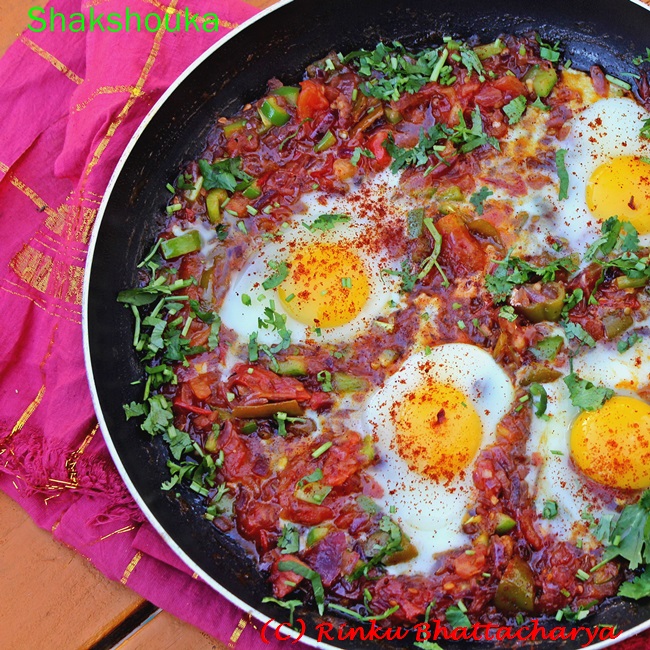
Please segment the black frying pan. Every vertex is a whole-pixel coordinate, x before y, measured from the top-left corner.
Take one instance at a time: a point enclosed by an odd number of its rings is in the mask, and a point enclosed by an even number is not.
[[[650,11],[625,0],[440,0],[296,0],[267,12],[192,66],[145,120],[146,127],[133,138],[114,175],[97,221],[86,273],[84,324],[86,360],[99,421],[116,464],[137,502],[178,554],[208,582],[261,620],[287,618],[284,610],[260,601],[271,592],[269,584],[242,550],[201,517],[200,496],[182,488],[180,501],[159,488],[166,475],[168,454],[160,438],[150,440],[135,423],[125,421],[122,404],[141,398],[141,387],[130,384],[143,376],[132,346],[132,313],[114,300],[118,292],[137,283],[136,264],[152,246],[168,196],[164,185],[176,176],[182,164],[199,156],[209,129],[216,116],[233,114],[240,106],[263,95],[268,78],[276,75],[286,84],[299,82],[306,66],[332,50],[345,52],[374,45],[380,40],[398,39],[408,46],[439,42],[442,35],[479,36],[486,42],[503,33],[520,33],[534,28],[548,41],[561,40],[575,68],[586,69],[596,62],[615,76],[634,71],[630,60],[650,45]],[[589,625],[614,624],[627,631],[650,626],[650,603],[613,600],[584,622]],[[400,642],[331,642],[336,647],[375,648],[412,647],[412,640]],[[546,642],[543,647],[577,648],[587,640],[583,636],[578,641]],[[312,632],[320,619],[315,612],[298,611]],[[444,642],[445,650],[468,648],[468,644]],[[498,648],[511,647],[505,641]]]

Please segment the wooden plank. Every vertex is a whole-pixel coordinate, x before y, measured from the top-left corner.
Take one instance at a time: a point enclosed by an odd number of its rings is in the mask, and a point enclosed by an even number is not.
[[[24,510],[0,491],[0,583],[3,596],[0,600],[0,628],[2,636],[1,646],[3,650],[23,650],[27,648],[55,650],[80,650],[90,647],[146,601],[127,588],[104,577],[86,560],[71,549],[53,540],[50,533],[37,527]]]
[[[136,630],[122,642],[116,645],[113,650],[149,650],[153,649],[160,650],[227,650],[227,646],[201,631],[183,622],[166,612],[162,611]]]

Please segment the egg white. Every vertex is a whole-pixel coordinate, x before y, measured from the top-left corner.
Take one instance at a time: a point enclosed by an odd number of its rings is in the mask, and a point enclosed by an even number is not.
[[[279,313],[287,317],[287,329],[291,331],[291,340],[295,343],[333,343],[353,340],[370,329],[378,318],[385,317],[395,310],[402,300],[399,290],[400,282],[396,276],[382,273],[383,270],[399,271],[401,260],[393,259],[386,249],[381,250],[368,234],[390,223],[403,232],[411,202],[396,192],[397,175],[383,172],[342,196],[324,196],[316,192],[303,197],[304,211],[295,215],[292,223],[285,223],[272,240],[261,242],[241,271],[233,277],[220,313],[223,323],[237,332],[240,338],[246,342],[253,332],[258,332],[258,342],[265,344],[277,343],[277,334],[269,329],[260,328],[259,320],[265,320],[264,311],[270,305]],[[312,244],[330,244],[354,251],[364,264],[366,277],[370,286],[370,296],[360,313],[348,323],[335,327],[315,329],[297,321],[285,310],[275,289],[263,290],[262,283],[273,274],[272,265],[286,261],[292,249],[306,247]],[[308,227],[322,214],[344,214],[350,216],[350,221],[338,224],[333,229],[310,231]],[[241,301],[245,293],[252,303],[247,306]]]
[[[475,458],[471,460],[466,469],[445,484],[437,483],[419,473],[409,469],[407,461],[400,456],[394,437],[395,429],[390,412],[434,372],[437,383],[450,385],[461,391],[475,408],[481,420],[483,431],[481,449],[493,444],[496,438],[496,426],[509,409],[514,398],[514,390],[506,374],[486,351],[469,344],[444,344],[431,349],[430,353],[415,352],[404,363],[365,404],[365,431],[374,435],[376,450],[382,460],[368,471],[385,492],[376,502],[399,524],[418,550],[418,556],[411,560],[387,568],[392,574],[429,572],[433,555],[461,547],[470,540],[461,528],[462,517],[476,495],[471,476]]]

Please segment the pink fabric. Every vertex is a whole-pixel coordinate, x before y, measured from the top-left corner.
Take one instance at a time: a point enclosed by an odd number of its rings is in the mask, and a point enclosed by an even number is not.
[[[238,0],[189,0],[181,5],[200,15],[216,10],[222,22],[218,33],[113,33],[25,32],[0,61],[0,243],[0,329],[3,339],[0,355],[0,488],[21,504],[39,525],[52,531],[56,538],[80,551],[107,577],[127,584],[150,601],[224,641],[235,640],[237,627],[245,627],[237,644],[248,649],[288,647],[288,643],[263,644],[253,624],[242,624],[242,613],[198,579],[193,578],[140,513],[113,466],[96,423],[85,375],[81,338],[81,286],[88,241],[96,213],[113,168],[138,124],[173,79],[199,54],[256,11]],[[96,11],[123,13],[127,3],[122,0],[90,0],[81,7],[80,0],[57,0],[52,6],[67,15],[93,6]],[[131,0],[128,4],[133,12],[163,14],[167,6],[158,0]],[[650,633],[626,644],[628,650],[650,647]],[[172,0],[168,5],[177,9],[179,0]]]

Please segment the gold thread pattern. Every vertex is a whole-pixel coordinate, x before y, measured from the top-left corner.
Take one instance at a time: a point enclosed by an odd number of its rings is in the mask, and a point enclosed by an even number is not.
[[[76,487],[78,484],[78,478],[76,468],[77,462],[79,458],[85,451],[93,439],[99,428],[98,423],[85,438],[78,449],[70,455],[70,456],[66,461],[65,466],[68,473],[69,480],[72,485]]]
[[[38,55],[62,73],[69,79],[78,85],[82,84],[84,80],[72,71],[63,63],[53,55],[42,48],[26,36],[24,35],[20,37],[20,41],[28,47],[32,51]]]
[[[135,529],[135,525],[129,525],[131,526],[126,526],[101,537],[100,538],[101,542],[102,541],[114,535],[129,532]]]
[[[247,625],[247,620],[243,616],[239,621],[229,640],[228,644],[228,648],[234,648]]]
[[[126,568],[122,577],[120,581],[122,585],[126,585],[129,578],[135,568],[139,562],[142,558],[142,554],[139,550],[133,558]]]
[[[14,256],[9,265],[19,278],[40,292],[45,293],[47,289],[53,266],[53,257],[42,252],[34,248],[31,245],[27,244]]]
[[[135,93],[139,96],[142,92],[134,86],[122,85],[118,86],[103,86],[96,89],[82,102],[78,103],[73,109],[75,112],[79,112],[83,110],[97,97],[101,95],[122,93],[124,92],[131,93]]]
[[[24,427],[27,422],[41,402],[45,393],[46,387],[42,385],[33,401],[29,404],[18,420],[10,433],[9,438],[13,437],[17,433]]]

